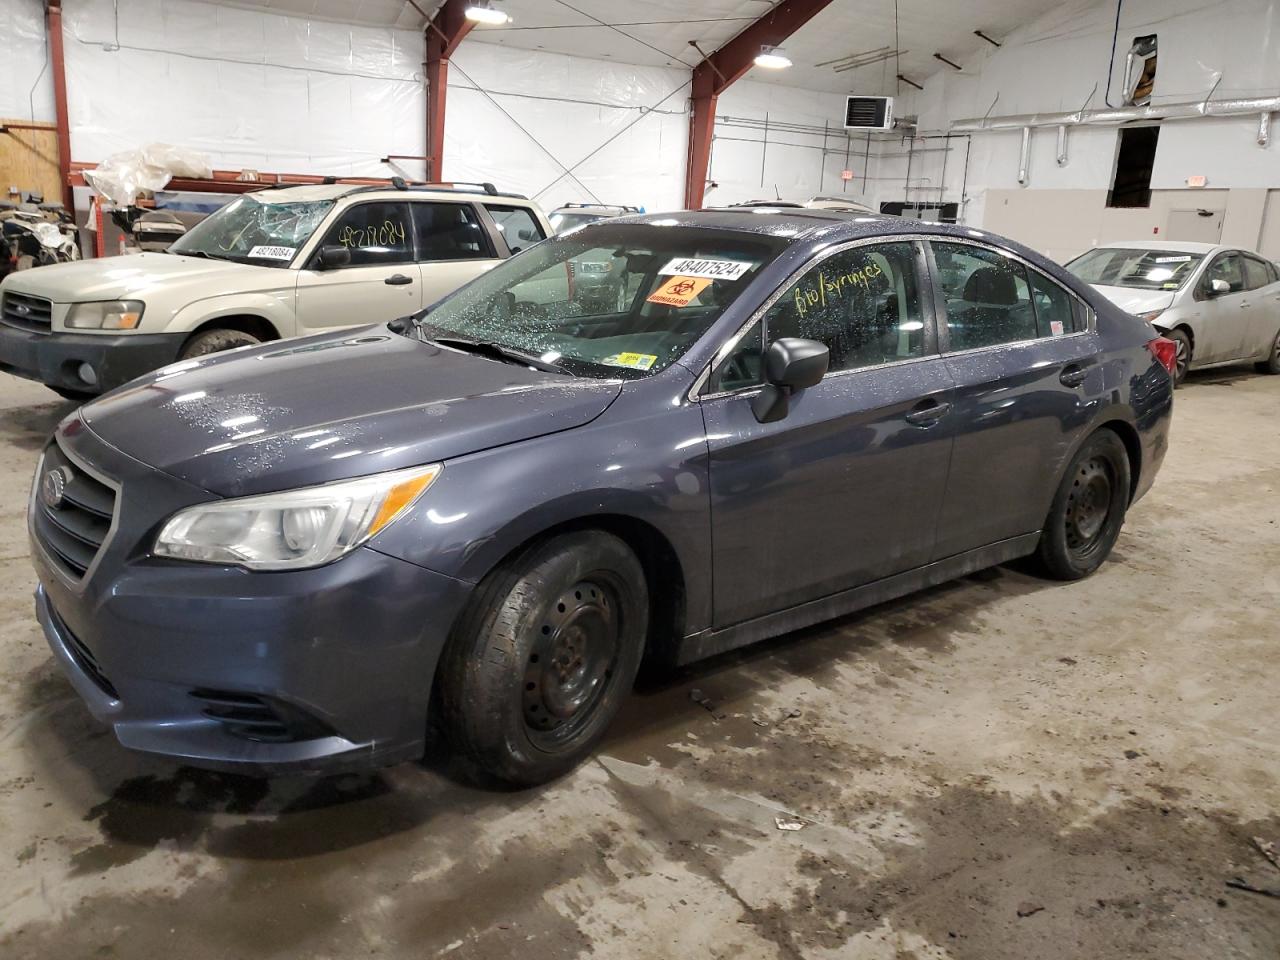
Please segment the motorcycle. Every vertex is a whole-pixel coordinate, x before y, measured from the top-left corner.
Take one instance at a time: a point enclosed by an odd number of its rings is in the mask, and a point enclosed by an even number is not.
[[[29,195],[23,203],[0,202],[0,278],[11,272],[54,263],[74,261],[80,258],[77,232],[73,218],[60,203],[44,203],[40,195]]]

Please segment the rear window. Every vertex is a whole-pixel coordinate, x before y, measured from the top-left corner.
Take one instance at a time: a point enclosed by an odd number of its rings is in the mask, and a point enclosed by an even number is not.
[[[1192,277],[1203,258],[1202,254],[1169,250],[1154,250],[1135,248],[1096,248],[1069,262],[1066,269],[1085,282],[1092,284],[1154,290],[1178,290]]]

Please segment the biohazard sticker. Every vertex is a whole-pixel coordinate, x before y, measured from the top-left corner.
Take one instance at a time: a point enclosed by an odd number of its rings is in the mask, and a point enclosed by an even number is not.
[[[711,284],[712,279],[687,276],[674,276],[664,279],[659,285],[647,298],[647,302],[662,305],[677,307],[687,306],[701,291]]]
[[[738,279],[755,265],[750,262],[682,257],[673,259],[658,271],[660,275],[673,275],[681,277],[733,280]]]
[[[602,362],[609,365],[641,370],[649,370],[657,360],[657,356],[630,352],[625,352],[603,358]]]

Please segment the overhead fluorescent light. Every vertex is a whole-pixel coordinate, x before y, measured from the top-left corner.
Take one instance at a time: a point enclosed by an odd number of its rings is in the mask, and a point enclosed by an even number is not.
[[[512,18],[504,11],[495,7],[490,0],[480,0],[480,2],[471,3],[466,9],[464,14],[467,19],[479,23],[489,25],[504,25],[510,22]]]
[[[754,62],[756,66],[771,69],[781,69],[791,67],[793,64],[782,48],[765,45],[761,47],[761,52],[755,57]]]

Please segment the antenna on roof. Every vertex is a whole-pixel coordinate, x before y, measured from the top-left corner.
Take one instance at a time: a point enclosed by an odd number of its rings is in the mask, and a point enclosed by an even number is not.
[[[399,176],[393,176],[390,180],[392,186],[399,191],[404,191],[408,189],[408,187],[404,179]]]

